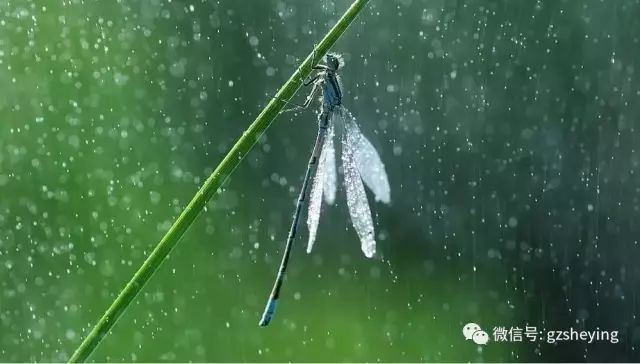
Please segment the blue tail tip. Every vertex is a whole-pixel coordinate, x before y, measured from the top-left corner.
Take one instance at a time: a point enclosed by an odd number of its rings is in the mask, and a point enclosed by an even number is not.
[[[267,326],[270,322],[274,314],[276,309],[277,301],[276,299],[272,299],[268,302],[262,317],[259,323],[259,326]]]

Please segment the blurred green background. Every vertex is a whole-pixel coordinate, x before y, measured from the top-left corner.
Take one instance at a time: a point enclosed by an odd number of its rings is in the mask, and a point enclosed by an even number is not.
[[[101,361],[638,361],[639,343],[640,228],[639,131],[639,1],[609,0],[372,0],[332,50],[343,54],[347,63],[342,73],[346,104],[385,161],[392,189],[392,206],[371,203],[378,236],[378,255],[369,261],[362,254],[340,189],[336,206],[324,208],[314,253],[305,254],[306,227],[301,229],[276,318],[268,329],[256,326],[276,272],[298,190],[316,131],[314,111],[280,116],[202,214],[90,359]],[[347,7],[348,0],[181,1],[9,0],[0,4],[0,361],[65,361],[241,133]],[[462,325],[475,321],[487,331],[496,326],[534,326],[542,330],[588,329],[620,330],[620,343],[490,343],[482,348],[463,339]]]

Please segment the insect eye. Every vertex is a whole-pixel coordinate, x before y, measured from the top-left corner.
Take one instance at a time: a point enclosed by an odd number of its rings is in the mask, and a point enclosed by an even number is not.
[[[330,68],[334,70],[338,70],[340,68],[341,64],[340,60],[336,55],[332,54],[327,54],[325,58],[326,62],[326,63]]]

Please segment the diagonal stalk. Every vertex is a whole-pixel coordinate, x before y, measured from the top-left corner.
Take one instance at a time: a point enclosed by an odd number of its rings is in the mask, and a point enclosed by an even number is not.
[[[366,4],[369,0],[355,0],[334,26],[307,57],[239,139],[205,182],[174,223],[131,279],[126,285],[70,358],[68,362],[82,362],[86,360],[141,290],[144,285],[179,241],[209,200],[231,174],[280,112],[286,103],[300,87],[302,82],[311,72],[313,67],[339,38]]]

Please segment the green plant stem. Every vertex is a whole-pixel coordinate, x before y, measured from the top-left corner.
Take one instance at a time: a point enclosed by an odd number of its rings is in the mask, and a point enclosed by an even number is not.
[[[335,25],[327,34],[292,75],[235,144],[205,182],[168,231],[131,279],[126,285],[70,358],[69,362],[81,362],[85,361],[131,303],[152,275],[175,246],[209,200],[239,164],[289,100],[301,86],[301,82],[311,73],[313,67],[341,36],[369,0],[355,0]]]

